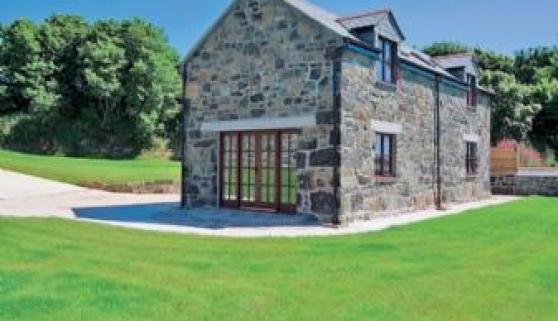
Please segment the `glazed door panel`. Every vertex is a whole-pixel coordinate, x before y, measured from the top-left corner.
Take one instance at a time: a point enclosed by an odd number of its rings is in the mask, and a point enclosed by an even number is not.
[[[221,174],[220,185],[222,206],[260,209],[291,212],[296,211],[297,195],[295,151],[294,145],[297,135],[291,131],[255,131],[253,132],[234,132],[221,134]]]

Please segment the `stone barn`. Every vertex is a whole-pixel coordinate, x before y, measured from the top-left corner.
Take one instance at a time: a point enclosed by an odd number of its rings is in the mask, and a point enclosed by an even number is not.
[[[399,26],[393,13],[386,9],[345,16],[329,13],[303,0],[235,0],[184,59],[182,68],[184,83],[184,115],[183,204],[187,207],[211,206],[296,214],[312,214],[324,222],[343,223],[432,207],[447,202],[466,202],[488,197],[490,193],[489,157],[490,143],[490,94],[478,85],[478,71],[474,56],[468,54],[433,58],[406,45],[404,32]]]

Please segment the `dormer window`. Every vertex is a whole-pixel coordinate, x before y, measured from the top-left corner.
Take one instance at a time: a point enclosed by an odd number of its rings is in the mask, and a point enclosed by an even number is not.
[[[355,36],[368,44],[373,47],[375,43],[375,37],[374,28],[375,27],[372,26],[368,27],[363,27],[355,29],[352,31]]]
[[[385,83],[396,84],[397,82],[397,44],[393,41],[383,38],[379,38],[379,43],[381,51],[379,63],[377,67],[377,74],[378,80]]]
[[[475,107],[477,106],[478,96],[478,92],[476,76],[469,74],[467,76],[467,82],[469,86],[469,89],[467,93],[467,100],[468,106]]]

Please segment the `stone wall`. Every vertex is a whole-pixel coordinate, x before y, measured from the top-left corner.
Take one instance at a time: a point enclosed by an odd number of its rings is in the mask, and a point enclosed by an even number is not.
[[[506,195],[533,195],[554,196],[558,196],[558,175],[506,175],[502,176],[491,177],[492,192],[495,194]]]
[[[340,61],[337,55],[344,43],[341,37],[279,0],[246,0],[237,2],[212,31],[187,63],[186,97],[190,107],[190,117],[185,129],[188,140],[185,162],[187,180],[184,192],[189,206],[218,205],[218,133],[202,130],[202,123],[212,122],[314,115],[317,125],[300,129],[296,156],[299,185],[297,212],[313,214],[328,222],[337,214],[337,206],[343,222],[429,207],[433,202],[434,177],[434,133],[435,83],[432,74],[406,67],[401,68],[401,80],[396,87],[375,82],[374,59],[346,50]],[[442,86],[442,161],[444,201],[464,201],[486,197],[490,192],[488,169],[490,118],[486,97],[481,97],[479,107],[473,109],[466,107],[466,91],[446,82]],[[389,181],[379,181],[374,175],[374,161],[372,120],[397,123],[404,129],[397,139],[397,179]],[[479,139],[480,166],[478,177],[465,177],[465,135],[476,135]],[[334,190],[340,183],[339,194]]]
[[[332,143],[333,119],[333,73],[332,52],[342,45],[342,39],[314,21],[309,19],[282,1],[276,0],[246,0],[240,2],[223,18],[187,64],[186,96],[190,105],[190,117],[187,125],[188,153],[185,159],[188,180],[185,192],[190,206],[217,205],[218,198],[218,133],[201,131],[201,124],[205,122],[310,115],[316,115],[317,126],[302,129],[298,145],[297,162],[300,185],[298,212],[315,214],[325,220],[331,218],[335,211],[334,186],[334,170],[336,159]]]
[[[397,86],[376,82],[374,59],[347,50],[342,61],[341,107],[341,220],[347,222],[429,207],[433,205],[435,181],[435,129],[434,125],[435,103],[435,84],[434,77],[419,70],[404,66],[400,68],[401,77]],[[441,138],[443,189],[444,202],[455,202],[472,200],[487,197],[490,193],[489,171],[490,115],[486,97],[480,97],[480,104],[475,110],[466,106],[466,91],[448,83],[441,84]],[[374,131],[371,127],[371,120],[395,123],[402,126],[402,131],[396,138],[396,165],[397,177],[392,180],[378,180],[374,174]],[[478,135],[479,171],[476,177],[467,177],[465,165],[466,143],[463,135]]]

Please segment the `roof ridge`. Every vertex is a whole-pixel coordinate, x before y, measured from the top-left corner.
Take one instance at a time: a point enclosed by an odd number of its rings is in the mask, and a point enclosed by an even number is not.
[[[389,14],[392,10],[388,8],[381,8],[383,9],[379,9],[371,11],[364,11],[359,13],[346,16],[342,16],[337,19],[337,21],[344,21],[348,20],[357,19],[369,16],[385,14]]]

